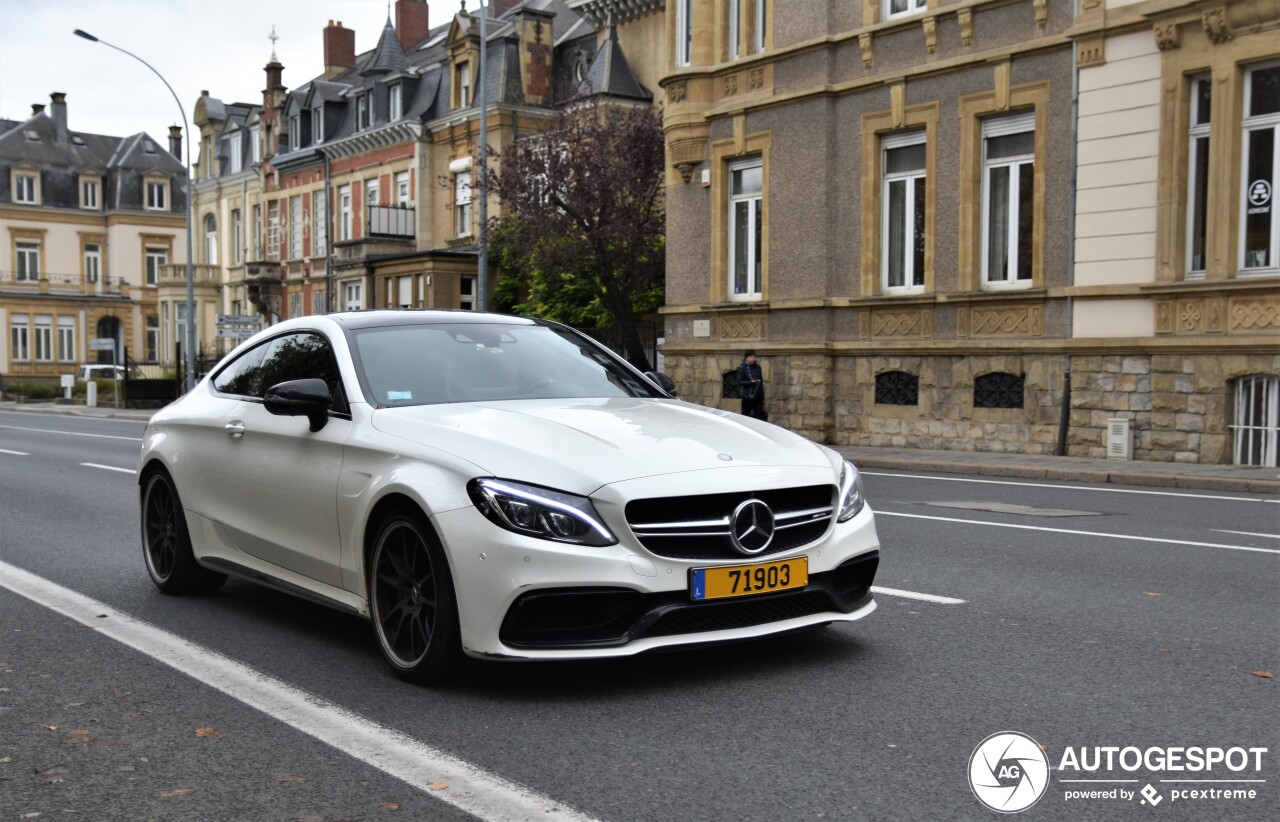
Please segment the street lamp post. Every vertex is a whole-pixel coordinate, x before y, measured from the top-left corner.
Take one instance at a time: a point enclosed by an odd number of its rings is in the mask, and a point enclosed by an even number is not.
[[[186,308],[187,322],[186,327],[184,392],[194,386],[195,366],[196,317],[194,301],[193,252],[193,230],[192,226],[193,192],[191,169],[191,148],[190,129],[184,107],[172,87],[160,72],[139,56],[77,28],[73,34],[84,39],[110,47],[139,61],[156,75],[170,92],[179,109],[183,121],[186,140],[186,156],[183,163],[186,180]]]
[[[487,30],[486,21],[488,14],[487,4],[482,1],[480,7],[480,65],[478,73],[480,119],[479,130],[480,151],[479,164],[479,216],[478,237],[479,249],[477,271],[477,308],[482,311],[488,311],[488,251],[487,244],[488,196],[487,173],[488,169],[487,132],[487,120],[488,102],[486,67],[487,47]]]

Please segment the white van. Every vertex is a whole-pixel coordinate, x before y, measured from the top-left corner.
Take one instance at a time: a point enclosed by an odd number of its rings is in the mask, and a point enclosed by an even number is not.
[[[87,381],[91,379],[102,379],[119,381],[124,380],[126,372],[125,367],[120,365],[98,364],[85,364],[80,367],[78,377],[79,381]]]

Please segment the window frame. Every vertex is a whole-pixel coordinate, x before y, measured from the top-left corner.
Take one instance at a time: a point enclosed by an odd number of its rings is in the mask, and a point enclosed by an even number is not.
[[[677,0],[675,11],[675,67],[686,67],[692,64],[692,0]]]
[[[1187,184],[1187,198],[1184,279],[1197,280],[1205,277],[1208,254],[1208,185],[1203,193],[1204,201],[1200,206],[1204,216],[1205,230],[1202,238],[1203,250],[1203,259],[1199,268],[1194,266],[1194,245],[1196,238],[1196,226],[1197,208],[1195,184],[1201,172],[1208,178],[1209,160],[1212,154],[1212,120],[1207,118],[1204,123],[1197,123],[1200,105],[1196,87],[1202,83],[1208,87],[1210,95],[1210,118],[1212,114],[1212,77],[1207,73],[1191,77],[1189,84],[1190,94],[1188,110]],[[1196,149],[1201,140],[1206,144],[1205,168],[1201,169]]]
[[[93,284],[95,292],[101,293],[104,282],[102,266],[102,244],[97,241],[90,241],[81,243],[81,256],[83,279],[86,286]]]
[[[323,103],[312,108],[310,113],[311,119],[311,145],[321,145],[325,140],[325,113]]]
[[[1035,197],[1036,175],[1039,171],[1036,154],[1036,111],[1026,111],[1012,114],[983,118],[980,129],[981,172],[980,217],[980,281],[982,290],[1013,290],[1030,288],[1035,280],[1035,227],[1037,219]],[[1000,280],[990,279],[991,245],[989,241],[991,234],[990,218],[992,172],[1004,168],[1009,169],[1006,244],[1008,277]],[[1024,277],[1019,269],[1020,236],[1018,229],[1021,216],[1019,195],[1024,167],[1030,165],[1031,185],[1032,231],[1025,241],[1031,244],[1031,269]],[[994,138],[1013,136],[1030,133],[1032,144],[1031,153],[994,159],[988,157],[988,141]]]
[[[458,105],[457,109],[465,109],[470,107],[472,100],[472,90],[471,65],[469,60],[459,62],[457,66]]]
[[[289,236],[288,259],[293,260],[300,260],[303,256],[303,220],[302,195],[290,195],[288,203],[289,211]]]
[[[242,170],[242,146],[241,133],[238,131],[231,133],[227,138],[228,156],[228,173],[237,173]]]
[[[410,175],[408,171],[396,172],[394,178],[396,201],[396,205],[404,207],[410,206],[412,202]]]
[[[471,235],[471,221],[473,194],[473,188],[471,170],[467,169],[454,173],[454,237],[463,237]]]
[[[238,265],[243,262],[244,250],[243,218],[241,209],[231,209],[232,246],[232,263]]]
[[[169,248],[157,246],[144,246],[144,286],[157,286],[160,278],[160,270],[161,266],[168,264]]]
[[[348,311],[354,311],[363,310],[363,294],[362,283],[357,281],[344,283],[344,308]]]
[[[883,0],[881,11],[883,21],[897,20],[919,15],[928,11],[928,0],[904,0],[907,7],[904,11],[893,12],[891,8],[893,0]]]
[[[102,210],[101,185],[101,178],[96,176],[81,176],[79,181],[80,209],[97,211]]]
[[[219,255],[217,232],[217,217],[211,213],[207,213],[201,223],[204,234],[205,244],[204,251],[206,264],[213,266],[218,265]]]
[[[169,180],[150,179],[144,181],[144,209],[150,211],[168,211]]]
[[[727,185],[728,198],[726,216],[728,230],[726,295],[730,301],[758,301],[763,299],[763,259],[764,252],[763,235],[764,231],[763,206],[765,189],[763,157],[755,156],[729,162]],[[747,236],[744,246],[749,252],[747,271],[747,289],[741,293],[735,293],[735,276],[737,236],[735,214],[736,206],[741,203],[748,203]],[[761,191],[737,195],[733,194],[733,173],[759,167],[761,178]]]
[[[880,220],[881,228],[880,259],[881,293],[898,295],[924,293],[926,284],[927,256],[929,241],[929,149],[927,129],[922,128],[880,136],[880,166],[881,188]],[[890,285],[892,215],[891,210],[891,185],[898,182],[904,182],[907,201],[908,220],[910,240],[904,249],[903,272],[903,285]],[[908,172],[888,172],[889,151],[918,146],[924,146],[925,157],[921,169]],[[915,232],[917,207],[922,236],[918,240],[924,247],[919,271],[915,270],[916,263],[913,251],[917,240]],[[923,180],[922,202],[916,203],[916,180]]]
[[[15,265],[14,270],[15,282],[37,282],[42,278],[43,272],[41,267],[42,259],[43,243],[37,240],[23,239],[16,239],[14,243],[14,249]]]
[[[53,325],[53,315],[45,314],[33,315],[32,328],[32,362],[51,363],[55,361]]]
[[[31,361],[31,326],[30,315],[26,313],[15,313],[9,315],[10,345],[10,356],[12,361],[26,363]]]
[[[11,190],[13,203],[17,205],[41,205],[40,176],[39,172],[15,169],[12,174]]]
[[[403,107],[403,85],[400,83],[395,83],[388,86],[388,109],[389,113],[388,122],[395,122],[403,118],[404,114]]]
[[[339,242],[353,239],[353,206],[351,184],[338,186],[339,226]]]
[[[311,199],[312,257],[326,256],[328,252],[328,206],[327,189],[321,188],[312,192]]]
[[[75,362],[77,360],[75,318],[71,316],[59,315],[55,321],[55,344],[57,361],[63,363]]]
[[[1253,79],[1256,72],[1263,71],[1280,70],[1280,62],[1268,61],[1242,67],[1242,106],[1240,126],[1240,206],[1237,271],[1240,277],[1274,276],[1280,273],[1280,210],[1277,206],[1277,191],[1280,187],[1280,110],[1262,114],[1251,113]],[[1248,220],[1252,206],[1251,193],[1258,180],[1252,180],[1249,168],[1253,135],[1270,131],[1271,147],[1271,177],[1270,181],[1269,198],[1265,205],[1270,211],[1270,239],[1266,252],[1268,259],[1265,265],[1249,266],[1247,243],[1249,230]]]
[[[1280,454],[1280,375],[1253,374],[1236,378],[1232,394],[1234,406],[1233,423],[1229,426],[1232,436],[1232,463],[1238,466],[1277,467]],[[1255,450],[1259,453],[1260,463],[1241,462],[1246,451],[1251,455]],[[1256,410],[1263,419],[1253,419]],[[1260,438],[1255,449],[1255,435]]]

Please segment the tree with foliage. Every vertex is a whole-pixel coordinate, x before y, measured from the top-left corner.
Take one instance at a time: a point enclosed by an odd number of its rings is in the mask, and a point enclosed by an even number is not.
[[[652,109],[597,106],[588,103],[562,112],[551,128],[517,139],[504,148],[488,183],[503,205],[503,216],[489,232],[491,258],[503,269],[494,296],[494,306],[590,328],[617,327],[629,361],[643,370],[651,369],[637,323],[662,303],[665,271],[665,218],[663,202],[664,141],[661,113]]]

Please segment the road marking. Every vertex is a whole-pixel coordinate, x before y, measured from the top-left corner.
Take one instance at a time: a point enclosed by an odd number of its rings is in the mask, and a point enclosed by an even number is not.
[[[871,586],[872,593],[942,604],[965,604],[965,600],[942,596],[882,587]]]
[[[134,442],[141,442],[142,437],[129,437],[114,435],[106,435],[80,432],[62,431],[51,429],[14,426],[0,425],[0,429],[16,430],[52,434],[122,440]]]
[[[288,685],[268,675],[12,565],[0,561],[0,585],[103,634],[390,775],[429,795],[487,822],[514,822],[527,819],[595,822],[590,817],[553,800],[321,698]],[[450,787],[444,791],[430,791],[431,784],[446,780]]]
[[[26,452],[15,451],[6,449],[0,449],[0,453],[12,455],[23,456],[29,456],[30,454]]]
[[[864,471],[860,470],[862,475],[929,480],[1015,486],[1022,487],[1033,487],[1077,491],[1090,491],[1108,493],[1168,496],[1212,500],[1224,500],[1240,502],[1280,502],[1280,500],[1265,500],[1260,498],[1183,493],[1164,491],[1087,487],[1046,483],[1038,483],[976,479],[965,477],[949,477]]]
[[[1160,538],[1056,528],[933,516],[890,512],[877,509],[874,514],[878,517],[883,516],[930,520],[935,521],[1008,528],[1087,536],[1200,547],[1207,547],[1276,554],[1280,554],[1280,549],[1272,549]]]
[[[1280,539],[1280,535],[1274,534],[1236,531],[1221,529],[1210,529],[1218,532],[1259,537],[1273,539]]]
[[[81,466],[89,467],[118,472],[131,474],[135,474],[137,473],[136,469],[123,468],[92,463],[80,463]]]

